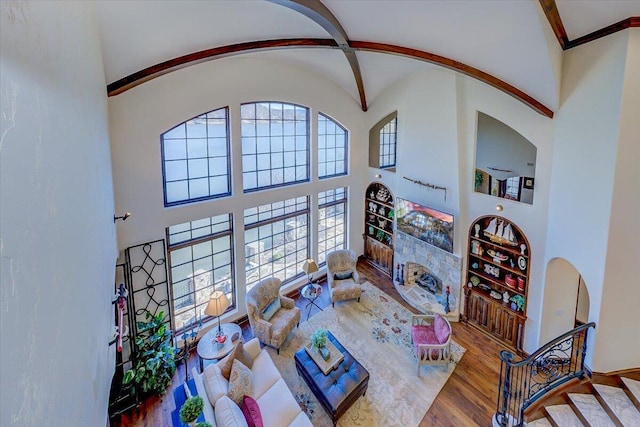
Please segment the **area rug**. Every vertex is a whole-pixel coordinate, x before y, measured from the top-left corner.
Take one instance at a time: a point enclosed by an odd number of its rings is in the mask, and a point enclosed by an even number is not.
[[[452,350],[455,363],[446,366],[421,367],[421,377],[417,377],[417,362],[414,356],[410,335],[411,313],[388,295],[366,281],[362,286],[363,291],[360,303],[356,300],[337,302],[334,309],[330,306],[301,324],[287,339],[277,354],[273,348],[266,347],[287,384],[315,427],[333,426],[332,421],[304,381],[296,372],[294,358],[295,352],[309,343],[309,337],[319,326],[328,329],[358,361],[369,371],[370,377],[366,395],[358,399],[350,409],[339,419],[338,426],[400,426],[407,427],[418,426],[422,419],[466,350],[452,341]]]

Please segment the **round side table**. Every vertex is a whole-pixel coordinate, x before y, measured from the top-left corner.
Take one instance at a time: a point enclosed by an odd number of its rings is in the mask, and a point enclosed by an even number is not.
[[[240,326],[234,323],[223,323],[221,326],[222,332],[227,338],[225,342],[222,345],[218,344],[215,340],[218,329],[217,325],[207,332],[199,341],[197,347],[197,352],[200,362],[200,371],[203,372],[203,360],[218,360],[229,354],[232,350],[237,340],[232,342],[231,339],[236,332],[238,335],[238,339],[242,340],[242,331]]]
[[[308,309],[307,320],[309,319],[311,308],[312,310],[312,305],[317,307],[320,311],[324,311],[321,307],[317,305],[315,301],[320,295],[322,290],[321,286],[311,283],[309,283],[302,288],[301,292],[301,296],[309,301],[306,306]]]

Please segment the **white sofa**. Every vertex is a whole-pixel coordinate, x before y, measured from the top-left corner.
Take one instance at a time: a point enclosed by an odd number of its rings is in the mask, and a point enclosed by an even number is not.
[[[253,374],[253,398],[257,401],[265,427],[282,427],[286,426],[297,427],[312,427],[310,420],[301,409],[266,350],[260,349],[259,339],[255,338],[244,344],[244,349],[253,359],[251,370]],[[198,395],[202,396],[205,404],[203,410],[205,419],[215,427],[244,427],[248,425],[239,407],[230,399],[226,396],[227,380],[219,374],[218,365],[224,363],[224,358],[216,364],[211,364],[201,373],[194,367],[192,372]]]

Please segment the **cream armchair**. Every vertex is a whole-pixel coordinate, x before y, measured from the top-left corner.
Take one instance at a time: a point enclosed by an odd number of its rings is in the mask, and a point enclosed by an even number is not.
[[[352,299],[358,299],[358,303],[362,292],[359,282],[359,276],[356,269],[357,257],[354,251],[350,250],[337,250],[328,254],[326,259],[327,271],[327,282],[331,298],[332,306],[337,301]]]
[[[435,316],[431,315],[412,315],[411,336],[415,354],[418,364],[418,376],[420,376],[420,368],[424,365],[447,365],[452,361],[451,344],[451,326],[446,318],[436,314]]]
[[[280,295],[279,291],[281,284],[281,279],[272,277],[261,280],[247,293],[245,300],[249,321],[253,334],[264,344],[275,348],[278,352],[290,332],[299,325],[300,317],[300,309],[296,307],[293,299]]]

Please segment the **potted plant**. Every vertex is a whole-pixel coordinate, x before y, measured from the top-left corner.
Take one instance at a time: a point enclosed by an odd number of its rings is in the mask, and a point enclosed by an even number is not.
[[[195,425],[195,427],[212,427],[212,426],[209,422],[203,421],[205,422],[197,422]]]
[[[184,424],[191,425],[195,425],[196,420],[204,408],[204,404],[203,400],[201,396],[194,396],[187,399],[180,409],[179,413],[180,421]]]
[[[524,310],[524,306],[525,300],[523,296],[516,294],[510,298],[511,304],[511,308],[517,311],[522,311]]]
[[[327,335],[327,330],[323,328],[319,328],[311,335],[310,339],[311,343],[311,347],[320,353],[324,360],[326,360],[329,358],[330,354],[326,347]]]
[[[171,331],[167,327],[164,314],[162,311],[154,315],[147,310],[145,314],[146,322],[136,322],[140,334],[134,339],[136,350],[134,367],[127,371],[123,379],[124,384],[133,383],[133,393],[163,394],[171,384],[176,369],[175,356],[175,349],[171,344]]]

